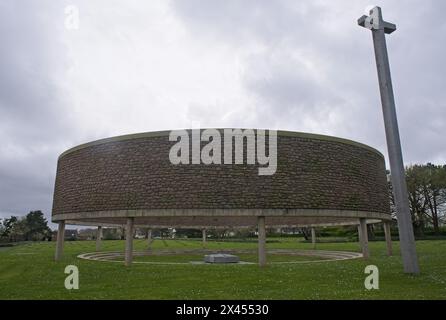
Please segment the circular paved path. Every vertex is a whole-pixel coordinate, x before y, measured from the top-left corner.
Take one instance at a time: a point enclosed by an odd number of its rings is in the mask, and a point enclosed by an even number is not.
[[[313,263],[334,261],[354,259],[362,257],[362,253],[343,251],[311,250],[272,249],[269,249],[266,254],[285,255],[290,255],[314,257],[320,258],[320,260],[303,260],[295,261],[273,262],[269,262],[269,264],[292,264]],[[182,250],[178,250],[134,251],[132,256],[157,256],[170,255],[205,254],[218,253],[241,254],[256,254],[256,250],[243,249],[235,250],[220,250],[198,249],[184,249]],[[123,263],[125,252],[97,252],[85,253],[78,255],[78,258],[96,261],[103,261]],[[202,261],[178,262],[166,262],[144,261],[135,261],[132,263],[145,264],[168,265],[209,264]],[[256,264],[258,263],[241,261],[238,263],[232,263],[229,265],[243,265]]]

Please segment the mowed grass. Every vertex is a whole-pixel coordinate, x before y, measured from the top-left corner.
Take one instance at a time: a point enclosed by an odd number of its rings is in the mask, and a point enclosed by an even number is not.
[[[0,299],[218,299],[446,299],[446,241],[432,241],[417,241],[421,273],[417,276],[403,274],[398,242],[394,242],[395,257],[387,257],[384,242],[370,242],[371,258],[366,261],[359,259],[340,261],[319,262],[304,264],[273,264],[261,269],[256,265],[174,265],[134,264],[130,267],[125,267],[122,263],[99,261],[89,261],[76,258],[79,253],[93,252],[95,248],[95,241],[65,242],[64,259],[59,262],[53,262],[55,242],[30,243],[9,248],[0,248]],[[152,246],[154,250],[161,249],[186,249],[201,248],[201,242],[192,240],[155,240]],[[67,290],[64,286],[65,275],[64,270],[67,265],[77,265],[80,273],[80,290]],[[371,263],[379,268],[379,290],[366,290],[364,286],[364,268]],[[213,249],[256,249],[256,242],[213,242],[208,242],[207,247]],[[311,244],[299,242],[295,239],[282,239],[267,244],[267,248],[300,249],[311,249]],[[317,249],[334,250],[359,251],[358,243],[320,243]],[[103,251],[124,251],[124,241],[103,241]],[[146,250],[146,242],[142,240],[134,240],[135,250]],[[189,259],[193,256],[177,256],[179,262]],[[168,261],[174,261],[176,257],[170,256]],[[270,257],[270,262],[278,258]],[[255,260],[255,255],[248,258]]]

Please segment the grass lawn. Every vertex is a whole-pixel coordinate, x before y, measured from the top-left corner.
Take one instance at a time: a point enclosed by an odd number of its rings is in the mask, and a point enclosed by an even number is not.
[[[446,241],[442,240],[417,241],[421,273],[418,277],[403,274],[398,242],[394,242],[395,257],[386,257],[385,242],[370,242],[371,257],[367,262],[361,259],[310,263],[306,264],[273,264],[262,269],[255,265],[174,265],[134,264],[129,268],[120,263],[81,260],[76,257],[80,253],[92,252],[96,249],[94,241],[65,242],[64,259],[59,262],[53,262],[55,242],[30,243],[7,248],[0,248],[0,299],[446,299]],[[201,248],[201,242],[192,240],[154,240],[153,249],[184,249]],[[364,268],[369,264],[377,265],[380,275],[379,290],[365,290],[364,285]],[[64,288],[65,266],[70,264],[75,265],[79,268],[80,290],[68,290]],[[268,249],[310,249],[312,244],[299,242],[294,239],[283,239],[266,244]],[[208,242],[208,248],[217,249],[256,249],[256,242]],[[357,243],[320,243],[317,249],[358,251],[359,247]],[[103,251],[123,251],[124,241],[103,241]],[[201,259],[195,255],[188,256],[168,257],[168,261],[187,261]],[[145,240],[135,240],[134,244],[135,250],[144,250],[146,246]],[[288,257],[270,257],[270,261],[284,261]],[[246,258],[254,262],[257,257],[247,254]],[[143,261],[151,257],[137,257],[134,261]],[[165,261],[158,257],[148,261]]]

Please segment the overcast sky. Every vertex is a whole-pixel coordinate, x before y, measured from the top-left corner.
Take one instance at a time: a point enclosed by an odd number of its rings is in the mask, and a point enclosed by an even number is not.
[[[339,136],[368,144],[387,154],[371,35],[370,31],[356,25],[356,21],[370,4],[383,7],[384,19],[397,24],[397,31],[387,37],[405,163],[446,163],[446,144],[444,139],[446,128],[446,19],[446,1],[313,1],[182,0],[174,1],[38,1],[0,0],[0,217],[25,214],[32,210],[42,210],[50,218],[57,158],[65,149],[91,140],[129,133],[184,128],[199,123],[201,127],[249,127],[301,131]],[[66,8],[73,4],[79,13],[78,29],[67,28]]]

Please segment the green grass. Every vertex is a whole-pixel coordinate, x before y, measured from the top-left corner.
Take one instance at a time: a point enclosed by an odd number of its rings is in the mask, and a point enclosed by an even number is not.
[[[417,241],[421,273],[417,276],[403,274],[398,242],[394,242],[395,257],[386,257],[384,242],[370,242],[371,257],[367,262],[361,259],[300,264],[273,264],[261,269],[256,265],[171,265],[137,264],[127,267],[120,263],[81,260],[76,257],[79,253],[93,252],[96,246],[93,241],[66,242],[63,260],[57,263],[53,261],[55,242],[30,243],[0,249],[0,299],[446,299],[446,241],[442,240]],[[201,248],[201,242],[190,240],[154,240],[153,249],[186,249]],[[369,290],[364,289],[364,267],[370,263],[378,266],[380,273],[380,290]],[[80,274],[80,290],[66,290],[64,286],[64,267],[70,264],[78,266]],[[207,249],[256,249],[256,243],[248,242],[212,242],[207,243]],[[266,244],[268,248],[299,249],[310,249],[312,245],[287,238]],[[319,243],[317,249],[359,251],[358,243]],[[103,251],[123,251],[124,241],[103,241]],[[201,257],[195,255],[181,255],[159,258],[178,262]],[[146,243],[142,240],[135,240],[135,250],[145,250]],[[269,261],[292,258],[269,255]],[[245,258],[255,262],[255,254],[246,254]],[[139,257],[134,259],[148,259],[152,257]],[[291,257],[296,260],[303,257]]]

